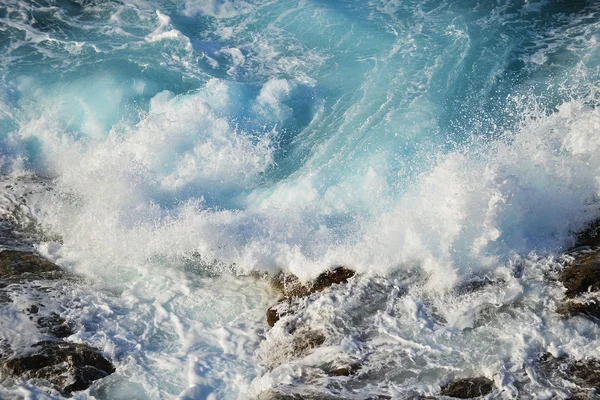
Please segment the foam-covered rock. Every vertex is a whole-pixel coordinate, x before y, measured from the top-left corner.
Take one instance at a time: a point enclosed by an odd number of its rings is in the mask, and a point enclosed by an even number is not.
[[[43,341],[33,346],[30,353],[26,355],[14,356],[3,363],[3,373],[13,376],[42,379],[50,382],[66,393],[83,390],[89,387],[93,381],[107,376],[113,373],[115,369],[111,362],[104,357],[100,351],[88,345],[63,341]]]
[[[477,377],[471,378],[462,379],[451,382],[441,389],[441,395],[464,399],[480,397],[491,393],[494,387],[493,381],[485,377]]]

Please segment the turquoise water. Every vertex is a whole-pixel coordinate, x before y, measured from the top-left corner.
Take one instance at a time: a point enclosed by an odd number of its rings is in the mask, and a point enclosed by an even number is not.
[[[529,276],[535,281],[558,251],[572,243],[573,233],[598,217],[600,150],[597,85],[600,74],[600,6],[593,1],[242,1],[230,0],[144,1],[2,1],[0,5],[0,167],[12,178],[32,175],[52,180],[53,190],[31,199],[28,211],[48,238],[37,245],[42,253],[106,291],[106,308],[121,307],[130,319],[116,330],[114,318],[95,328],[112,353],[143,398],[176,398],[190,385],[189,398],[253,396],[276,383],[269,381],[270,362],[260,361],[263,310],[277,298],[263,283],[238,278],[252,271],[290,272],[306,280],[337,264],[352,267],[369,279],[396,279],[406,273],[418,282],[415,305],[434,295],[444,305],[454,286],[475,276],[511,276],[514,264],[533,259]],[[133,334],[127,324],[137,319],[187,325],[187,335],[172,326],[165,329],[181,339],[179,359],[166,361],[172,348],[161,342],[139,351],[140,357],[153,357],[154,363],[123,359],[128,350],[114,338]],[[236,332],[216,345],[213,327],[251,324],[256,332],[245,351],[213,350],[234,355],[205,362],[201,376],[220,376],[220,383],[198,383],[185,377],[201,357],[190,341],[226,347],[240,338]],[[444,374],[430,371],[414,382],[375,374],[379,391],[399,394],[403,390],[432,391]],[[581,327],[564,327],[544,343],[566,343],[576,336],[593,348],[596,333],[581,336]],[[140,304],[157,304],[153,290],[169,292],[182,306],[164,311]],[[206,314],[197,297],[206,297],[222,314]],[[214,285],[223,285],[236,300],[220,299]],[[219,368],[239,373],[243,379],[218,375]],[[405,334],[418,342],[428,336],[419,330]],[[118,390],[106,389],[99,398],[118,398]],[[203,273],[187,276],[189,262]],[[169,385],[161,383],[160,371],[168,370]],[[526,360],[532,349],[513,350]],[[539,291],[525,296],[535,305]],[[228,280],[242,280],[230,291]],[[494,332],[510,336],[499,324]],[[504,295],[510,304],[520,296]],[[460,346],[458,338],[443,346]],[[543,337],[545,329],[530,327]]]

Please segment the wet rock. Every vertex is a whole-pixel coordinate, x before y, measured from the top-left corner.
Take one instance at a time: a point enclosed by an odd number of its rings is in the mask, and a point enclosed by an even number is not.
[[[577,242],[575,247],[566,252],[567,264],[562,271],[559,277],[559,281],[563,284],[566,289],[564,302],[558,307],[557,312],[567,317],[578,315],[583,315],[596,318],[600,318],[600,297],[594,295],[595,291],[600,293],[600,237],[599,233],[600,221],[596,221],[586,230],[577,235]]]
[[[346,283],[349,279],[355,275],[355,272],[344,267],[340,267],[327,271],[321,274],[314,280],[306,285],[301,284],[297,277],[293,275],[279,274],[272,282],[272,286],[286,297],[304,297],[323,290],[335,284]]]
[[[567,370],[567,376],[571,376],[574,383],[581,387],[593,389],[600,391],[600,361],[595,359],[587,359],[583,360],[579,360],[569,363]]]
[[[57,279],[63,277],[63,271],[55,264],[33,253],[13,250],[4,250],[0,252],[0,278],[7,280],[25,280],[48,279]]]
[[[484,377],[478,377],[474,378],[468,378],[455,381],[450,383],[441,389],[441,395],[452,397],[466,399],[487,395],[493,390],[494,386],[493,381]]]
[[[557,376],[562,379],[573,383],[583,389],[600,391],[600,360],[591,358],[580,360],[573,360],[566,356],[555,357],[548,353],[540,355],[538,363],[540,371],[547,375]],[[582,390],[576,393],[583,396],[586,392]]]
[[[296,393],[286,393],[278,390],[270,389],[261,393],[257,396],[257,400],[342,400],[342,397],[337,396],[312,393],[304,393],[300,394]],[[370,400],[373,398],[368,398],[366,400]]]
[[[454,290],[457,295],[461,295],[470,293],[475,292],[485,287],[489,286],[498,282],[492,280],[487,277],[481,278],[475,278],[469,281],[461,283]]]
[[[585,299],[579,298],[581,299],[568,299],[558,306],[557,311],[560,314],[566,317],[570,317],[578,315],[584,315],[586,316],[600,319],[600,299],[596,298],[591,298]]]
[[[96,349],[87,345],[61,341],[45,341],[34,345],[34,350],[31,354],[11,358],[4,363],[3,368],[4,372],[13,376],[42,379],[46,380],[57,386],[66,393],[83,390],[89,387],[93,381],[107,376],[115,372],[114,366]]]
[[[344,366],[338,367],[331,369],[328,373],[328,375],[333,376],[349,376],[356,373],[360,368],[360,364],[356,363],[352,364],[351,364]]]
[[[593,400],[599,398],[593,394],[594,393],[586,392],[578,392],[574,394],[567,400]]]
[[[295,275],[288,275],[281,273],[274,278],[271,282],[273,288],[281,292],[288,300],[295,298],[305,297],[317,292],[321,291],[335,284],[346,283],[349,279],[355,275],[355,272],[344,267],[338,267],[333,270],[327,271],[321,274],[314,280],[304,286]],[[268,325],[272,328],[280,318],[289,312],[282,312],[281,307],[277,305],[271,307],[267,310],[266,317]]]
[[[51,334],[58,338],[64,338],[72,335],[73,331],[65,319],[55,313],[52,313],[48,316],[44,317],[40,317],[37,321],[37,325],[42,332]]]
[[[268,390],[263,392],[258,395],[257,400],[301,400],[305,398],[300,395],[296,394],[288,394],[272,390]]]
[[[274,307],[270,307],[266,312],[266,316],[267,322],[270,327],[273,327],[278,320],[279,322],[280,316],[278,312]]]
[[[321,332],[309,329],[305,329],[294,334],[294,337],[291,342],[291,353],[297,357],[307,354],[311,350],[321,345],[325,342],[325,336]]]
[[[36,305],[32,305],[27,309],[27,313],[30,314],[37,314],[39,311],[39,307]]]
[[[587,264],[580,259],[573,264],[566,267],[562,272],[560,276],[560,280],[567,290],[565,295],[572,298],[578,295],[588,292],[600,291],[600,262],[598,263]]]

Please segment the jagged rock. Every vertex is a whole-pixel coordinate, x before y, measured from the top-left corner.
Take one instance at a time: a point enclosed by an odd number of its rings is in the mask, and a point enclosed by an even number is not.
[[[4,372],[10,375],[30,378],[44,379],[54,384],[67,393],[83,390],[89,387],[93,381],[107,376],[115,372],[113,365],[96,349],[85,344],[79,344],[62,341],[46,341],[35,344],[33,353],[23,356],[14,357],[6,361],[3,366]]]
[[[286,393],[278,390],[270,389],[261,393],[257,396],[257,400],[341,400],[342,397],[331,395],[327,395],[318,393],[304,393],[300,394],[296,393]],[[364,400],[374,400],[370,397]]]
[[[344,267],[338,267],[332,270],[328,271],[321,274],[314,280],[306,285],[303,285],[295,275],[288,275],[281,273],[274,278],[271,282],[273,288],[281,292],[287,299],[305,297],[309,295],[323,290],[335,284],[346,283],[351,277],[355,275],[355,272]],[[277,305],[269,308],[266,313],[267,323],[272,328],[280,318],[287,313],[281,311]]]
[[[316,292],[321,291],[335,284],[346,283],[349,279],[355,275],[355,272],[344,267],[339,267],[322,273],[314,280],[306,285],[301,284],[297,277],[293,275],[279,274],[272,282],[272,286],[286,297],[304,297]]]
[[[566,317],[571,317],[577,315],[584,315],[600,319],[600,299],[596,298],[590,298],[588,299],[568,299],[558,306],[557,311],[560,315],[561,314]]]
[[[57,279],[63,277],[63,271],[55,264],[33,253],[13,250],[4,250],[0,252],[0,278],[7,280],[25,280],[48,279]]]
[[[474,378],[468,378],[455,381],[450,383],[441,389],[441,395],[452,397],[466,399],[487,395],[493,390],[494,386],[493,381],[484,377],[478,377]]]
[[[52,313],[48,316],[39,318],[36,323],[42,332],[49,333],[53,335],[58,338],[64,338],[72,335],[73,331],[65,319],[55,313]]]
[[[565,295],[572,298],[578,295],[588,292],[600,291],[600,263],[585,264],[585,261],[577,260],[574,264],[567,266],[562,272],[560,276],[560,280],[567,290]]]
[[[351,364],[340,367],[338,367],[331,369],[328,373],[328,375],[333,376],[349,376],[357,372],[360,368],[360,364],[356,363]]]
[[[569,381],[584,389],[600,391],[600,360],[591,358],[580,360],[573,360],[565,356],[555,357],[548,353],[544,353],[539,358],[539,368],[543,373],[557,376],[564,380]],[[587,394],[583,390],[575,394],[583,396]]]
[[[267,322],[270,327],[273,327],[275,324],[280,318],[280,316],[278,312],[274,307],[270,307],[266,312],[266,316]]]
[[[567,264],[562,271],[559,277],[559,281],[563,284],[566,289],[566,299],[557,309],[558,312],[568,317],[576,315],[584,315],[597,318],[600,318],[600,298],[594,298],[594,295],[589,293],[600,292],[600,237],[599,233],[600,221],[596,221],[587,229],[577,235],[577,242],[575,246],[566,252]]]
[[[594,389],[600,391],[600,361],[595,359],[588,359],[584,360],[580,360],[569,363],[568,370],[568,376],[572,376],[572,381],[581,387]]]
[[[594,396],[594,394],[587,392],[579,392],[574,394],[567,400],[592,400],[597,399],[597,396]]]
[[[325,342],[325,336],[321,332],[313,330],[308,329],[299,331],[295,334],[291,344],[290,350],[293,355],[300,356],[306,354],[311,350],[319,346]]]

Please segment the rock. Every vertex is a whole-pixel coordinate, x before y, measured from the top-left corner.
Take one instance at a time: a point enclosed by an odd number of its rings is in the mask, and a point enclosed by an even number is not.
[[[599,233],[600,221],[596,221],[587,229],[577,235],[577,241],[576,246],[566,252],[568,263],[561,272],[559,279],[566,289],[566,298],[563,304],[558,307],[556,311],[568,317],[576,315],[584,315],[597,318],[600,318],[600,297],[596,298],[588,293],[600,292],[600,237]]]
[[[274,288],[282,293],[286,297],[304,297],[323,290],[335,284],[346,283],[351,277],[355,275],[355,272],[344,267],[340,266],[332,270],[322,273],[314,280],[306,285],[303,285],[295,275],[288,275],[281,273],[274,278],[271,283]]]
[[[569,381],[584,389],[600,391],[600,360],[591,358],[580,360],[573,360],[566,356],[555,357],[548,353],[545,353],[539,356],[539,369],[545,374],[550,374],[558,377],[564,380]],[[576,393],[574,396],[587,394],[583,390]]]
[[[55,264],[33,253],[13,250],[4,250],[0,252],[0,278],[7,280],[25,280],[48,279],[57,279],[63,277],[63,271]]]
[[[592,394],[593,393],[585,392],[578,392],[574,394],[567,400],[592,400],[598,398]]]
[[[448,384],[441,391],[442,395],[451,397],[467,399],[486,395],[493,391],[494,386],[493,381],[484,377],[477,377],[475,378],[468,378],[455,381]]]
[[[42,332],[51,334],[58,338],[64,338],[72,335],[73,331],[64,318],[55,313],[52,313],[48,316],[44,317],[40,317],[37,321],[37,325]]]
[[[291,342],[291,347],[290,349],[291,353],[298,357],[307,354],[311,350],[319,346],[325,342],[325,336],[321,332],[309,329],[298,331],[298,332],[294,334],[294,337]]]
[[[31,305],[27,310],[28,314],[37,314],[39,311],[39,307],[36,305]]]
[[[600,263],[585,264],[582,260],[577,260],[574,264],[567,266],[562,272],[560,276],[560,280],[567,290],[566,292],[566,296],[572,298],[583,293],[600,290]]]
[[[279,291],[284,295],[286,299],[305,297],[309,295],[323,290],[335,284],[346,283],[351,277],[355,275],[355,272],[343,267],[338,267],[332,270],[328,271],[321,274],[314,280],[306,285],[303,285],[296,276],[279,273],[271,282],[272,287]],[[287,313],[282,313],[277,305],[269,308],[266,313],[267,323],[272,328],[280,318]]]
[[[115,372],[114,366],[96,349],[85,344],[79,344],[62,341],[44,341],[33,346],[34,350],[31,354],[10,358],[3,365],[4,372],[10,375],[28,378],[44,379],[54,384],[67,393],[83,390],[89,387],[93,381],[107,376]]]
[[[583,315],[591,317],[600,319],[600,299],[596,298],[590,298],[588,299],[568,299],[558,306],[557,311],[560,315],[561,314],[566,317],[570,317],[578,315]]]
[[[279,390],[270,389],[260,393],[257,397],[257,400],[342,400],[341,397],[329,394],[329,395],[318,393],[304,393],[300,394],[296,393],[286,393]],[[371,400],[374,398],[370,397],[364,400]]]
[[[570,362],[567,368],[567,380],[569,376],[574,383],[581,387],[593,389],[600,391],[600,361],[595,359],[587,359],[583,360],[579,360]]]
[[[360,368],[360,364],[356,363],[355,363],[348,365],[331,369],[328,373],[328,375],[333,376],[349,376],[357,372]]]
[[[273,327],[275,324],[280,318],[278,311],[272,307],[271,307],[266,311],[266,316],[267,322],[270,327]]]

